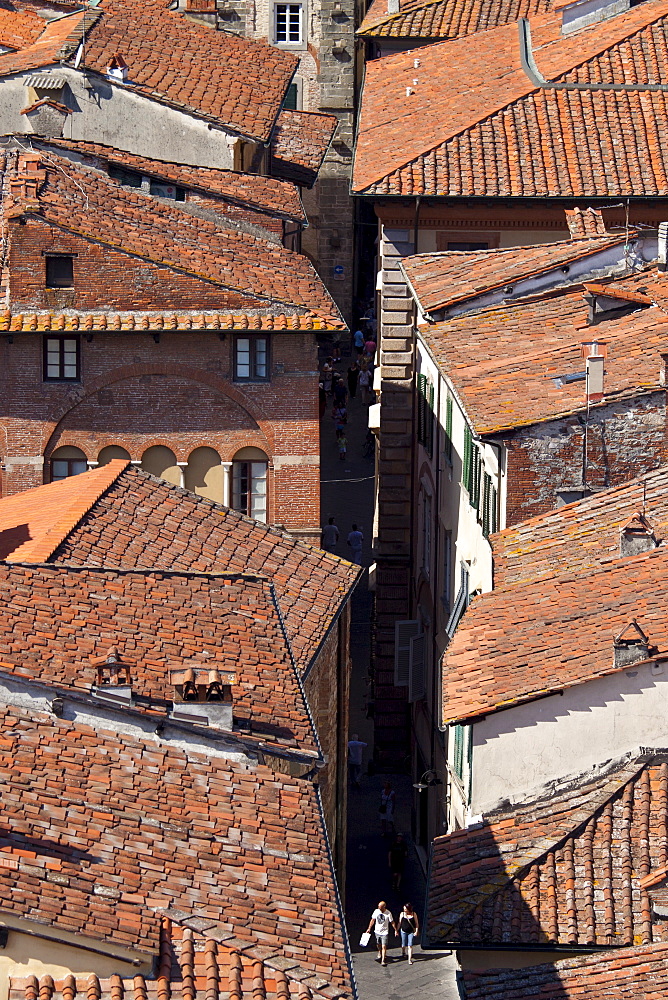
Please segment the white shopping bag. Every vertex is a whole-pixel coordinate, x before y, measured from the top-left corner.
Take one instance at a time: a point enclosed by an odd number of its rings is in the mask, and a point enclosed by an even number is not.
[[[371,936],[369,932],[366,932],[361,935],[360,942],[360,946],[365,947],[368,945]]]

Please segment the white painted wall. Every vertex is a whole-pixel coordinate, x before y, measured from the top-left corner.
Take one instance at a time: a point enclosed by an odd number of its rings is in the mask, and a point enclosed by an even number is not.
[[[476,814],[488,812],[505,800],[515,802],[534,797],[553,782],[634,751],[640,746],[668,747],[668,661],[657,666],[645,664],[573,687],[559,694],[491,714],[473,725],[473,771],[471,813]]]
[[[234,165],[234,147],[238,140],[235,136],[219,129],[210,129],[206,122],[141,96],[126,87],[94,77],[94,91],[84,90],[82,73],[67,67],[59,66],[50,71],[67,78],[68,84],[63,96],[64,102],[74,111],[65,122],[63,137],[101,143],[149,157],[195,165],[232,169]],[[29,121],[19,112],[30,104],[29,90],[24,82],[25,75],[0,80],[0,133],[31,133]]]

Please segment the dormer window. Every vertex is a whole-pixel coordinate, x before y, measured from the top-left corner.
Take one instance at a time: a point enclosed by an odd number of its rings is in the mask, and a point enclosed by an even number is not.
[[[114,164],[109,164],[108,169],[108,173],[109,177],[116,180],[123,185],[135,188],[142,188],[142,175],[135,171],[129,170]]]

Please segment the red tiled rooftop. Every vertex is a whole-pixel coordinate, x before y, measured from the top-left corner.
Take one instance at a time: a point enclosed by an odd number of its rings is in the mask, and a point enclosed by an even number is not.
[[[661,387],[662,356],[668,349],[667,315],[657,306],[638,310],[617,318],[610,317],[593,328],[588,325],[588,310],[582,286],[573,285],[471,312],[421,329],[421,336],[444,375],[450,379],[460,397],[477,434],[496,433],[581,411],[586,405],[583,382],[559,384],[559,377],[583,371],[582,343],[595,338],[608,344],[605,366],[605,390],[607,397],[624,398],[651,392]]]
[[[598,253],[608,248],[625,242],[626,235],[605,235],[600,237],[528,246],[465,252],[453,251],[420,254],[402,258],[401,265],[423,311],[429,313],[475,298],[488,291],[492,291]]]
[[[623,91],[571,91],[536,88],[521,66],[517,23],[477,34],[474,45],[468,36],[381,58],[367,64],[356,151],[353,191],[375,195],[494,196],[568,196],[659,195],[668,193],[668,157],[657,138],[666,112],[666,94]],[[547,80],[566,82],[600,82],[622,84],[662,83],[653,68],[666,62],[666,0],[649,0],[627,12],[563,36],[560,14],[546,14],[531,20],[533,51],[540,71]],[[630,130],[635,141],[626,141]]]
[[[620,557],[620,530],[636,513],[644,511],[659,541],[668,538],[668,467],[664,466],[629,482],[522,522],[491,536],[493,551],[495,587],[500,588],[531,583],[566,573],[584,573]]]
[[[360,568],[271,526],[265,525],[169,484],[119,460],[95,470],[0,500],[0,557],[25,562],[53,560],[58,563],[126,569],[213,573],[224,571],[259,574],[273,581],[293,652],[300,670],[306,670],[359,578]]]
[[[202,312],[196,311],[173,313],[158,311],[119,312],[111,310],[106,312],[93,311],[37,312],[20,310],[15,312],[10,311],[0,312],[0,331],[13,333],[59,331],[163,331],[186,332],[194,330],[250,330],[271,332],[332,331],[342,329],[342,320],[335,318],[322,318],[308,313],[304,315],[257,312],[236,313],[231,311]]]
[[[442,711],[444,724],[478,716],[532,700],[616,672],[613,643],[615,638],[634,618],[649,637],[650,653],[668,654],[668,625],[664,611],[668,597],[668,548],[661,547],[644,554],[621,558],[584,573],[576,571],[510,588],[498,589],[474,598],[443,657]],[[578,655],[572,654],[576,644]]]
[[[51,151],[42,163],[44,177],[38,190],[37,205],[30,201],[19,201],[19,207],[34,218],[42,218],[71,232],[100,241],[115,249],[132,253],[160,265],[175,268],[197,280],[204,279],[207,297],[201,304],[211,309],[211,284],[220,288],[220,308],[226,311],[242,313],[249,309],[272,314],[292,310],[317,316],[344,326],[337,308],[308,258],[275,243],[211,220],[190,214],[173,203],[162,201],[117,184],[102,173],[74,162]],[[23,161],[20,156],[17,171],[22,169]]]
[[[517,1000],[530,997],[540,1000],[610,1000],[658,1000],[668,994],[668,944],[660,944],[619,950],[522,969],[503,969],[480,973],[467,972],[463,974],[462,1000]]]
[[[32,11],[25,11],[2,7],[0,11],[0,45],[16,50],[32,45],[42,33],[45,27],[45,20]]]
[[[228,170],[200,167],[152,159],[109,146],[97,143],[55,138],[32,139],[32,144],[35,149],[54,147],[82,154],[96,162],[109,163],[136,170],[148,176],[171,181],[176,184],[201,192],[207,193],[268,213],[304,222],[305,216],[298,190],[293,184],[277,178]]]
[[[3,830],[0,839],[0,883],[6,914],[79,936],[83,944],[91,941],[129,948],[141,958],[159,956],[162,915],[222,943],[223,950],[241,951],[246,969],[250,958],[284,970],[290,983],[305,982],[316,996],[351,997],[353,988],[345,938],[317,789],[307,780],[276,773],[263,766],[238,763],[172,747],[156,738],[141,740],[29,710],[0,706],[0,777],[3,789]],[[184,960],[183,939],[176,953]],[[201,958],[195,965],[201,976]]]
[[[309,187],[314,184],[338,123],[336,116],[327,114],[299,111],[282,111],[278,118],[272,138],[271,151],[272,174]]]
[[[652,921],[649,891],[640,885],[643,876],[668,861],[668,760],[663,755],[634,761],[595,779],[579,780],[541,800],[489,814],[480,825],[434,840],[427,907],[427,934],[432,944],[494,947],[498,946],[591,948],[598,946],[629,946],[668,941],[665,921]]]
[[[372,0],[357,34],[367,38],[436,39],[456,38],[486,30],[508,23],[517,21],[520,17],[532,17],[550,10],[551,0],[453,0],[401,0],[399,13],[388,14],[388,0]]]
[[[164,720],[174,698],[172,673],[189,669],[200,671],[212,669],[235,674],[231,688],[235,728],[265,741],[268,746],[289,748],[305,756],[320,757],[321,753],[311,714],[291,654],[270,582],[263,578],[231,573],[199,574],[170,571],[129,571],[68,566],[0,564],[0,670],[88,693],[97,682],[98,661],[114,648],[121,662],[128,665],[138,709],[161,713]],[[117,524],[120,539],[126,537]]]
[[[83,11],[79,10],[48,22],[40,18],[42,30],[37,37],[30,40],[26,37],[27,44],[14,51],[0,54],[0,78],[34,69],[55,65],[69,56],[78,47],[83,30],[95,22],[100,16],[97,11]]]

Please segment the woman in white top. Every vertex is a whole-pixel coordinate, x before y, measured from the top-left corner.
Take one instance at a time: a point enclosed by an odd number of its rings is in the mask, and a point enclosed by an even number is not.
[[[380,901],[373,913],[367,929],[368,934],[374,928],[378,953],[378,958],[383,966],[387,966],[387,947],[390,925],[393,929],[396,936],[397,928],[392,914],[389,910],[385,901]]]

